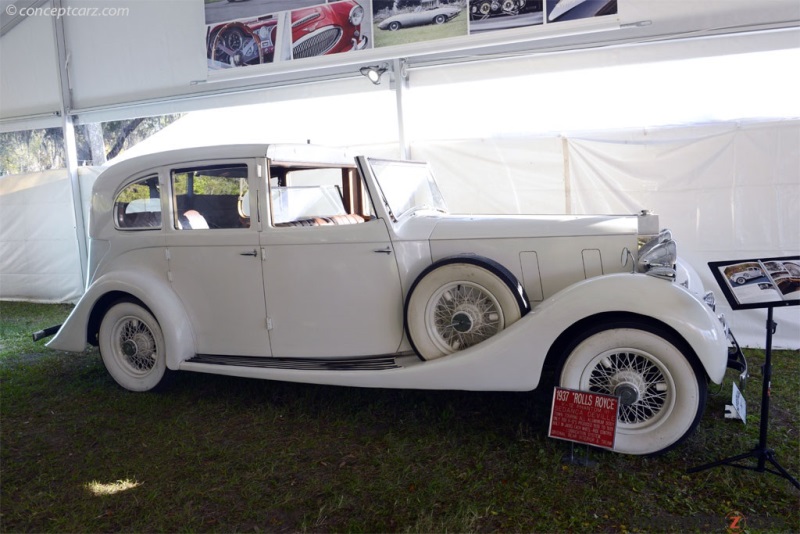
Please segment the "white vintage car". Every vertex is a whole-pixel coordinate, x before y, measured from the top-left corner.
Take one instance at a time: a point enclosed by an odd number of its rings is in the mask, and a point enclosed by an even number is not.
[[[720,384],[728,366],[742,366],[740,350],[729,360],[729,346],[739,349],[691,270],[676,262],[676,247],[668,232],[659,232],[657,217],[647,213],[622,216],[462,216],[450,214],[426,163],[348,157],[343,151],[305,145],[238,145],[193,148],[137,157],[113,165],[96,180],[92,196],[88,285],[84,296],[47,346],[64,351],[84,351],[87,344],[98,345],[109,374],[124,388],[142,392],[156,387],[174,370],[300,382],[384,388],[529,391],[542,384],[613,394],[622,400],[615,451],[646,455],[671,449],[697,426],[704,408],[708,381]]]

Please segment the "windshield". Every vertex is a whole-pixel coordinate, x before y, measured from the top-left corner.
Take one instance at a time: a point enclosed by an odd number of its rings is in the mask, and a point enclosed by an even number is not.
[[[446,205],[426,163],[370,159],[368,161],[393,217],[398,219],[407,213],[425,209],[447,212]]]

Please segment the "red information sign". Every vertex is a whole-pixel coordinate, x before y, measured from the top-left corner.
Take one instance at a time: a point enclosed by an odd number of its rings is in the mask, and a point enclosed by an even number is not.
[[[549,432],[549,437],[567,440],[612,449],[614,444],[619,404],[619,398],[614,396],[567,389],[556,387],[554,391]]]

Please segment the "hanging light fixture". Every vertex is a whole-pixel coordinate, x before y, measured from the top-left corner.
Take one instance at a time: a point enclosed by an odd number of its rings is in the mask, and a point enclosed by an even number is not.
[[[388,66],[385,64],[381,65],[373,66],[367,66],[360,68],[360,73],[364,76],[368,78],[373,84],[377,85],[381,83],[381,78],[384,73],[388,70]]]

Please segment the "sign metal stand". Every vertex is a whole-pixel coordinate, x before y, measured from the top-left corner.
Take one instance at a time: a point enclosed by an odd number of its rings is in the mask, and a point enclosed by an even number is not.
[[[773,321],[773,308],[780,306],[799,305],[800,301],[790,297],[798,295],[796,278],[800,277],[800,258],[796,257],[756,260],[738,260],[734,262],[714,262],[708,263],[711,269],[733,309],[767,308],[765,362],[763,366],[762,402],[761,406],[759,440],[755,448],[748,452],[730,457],[689,469],[687,473],[694,473],[724,465],[732,467],[760,472],[768,472],[784,478],[800,490],[800,483],[778,461],[775,456],[775,451],[767,446],[769,419],[772,367],[772,339],[778,325]],[[760,301],[752,298],[752,292],[748,293],[738,290],[749,281],[745,279],[759,273],[749,274],[754,265],[759,267],[768,282],[753,281],[754,284],[769,284],[773,287],[761,288],[776,292],[784,298],[776,301],[770,292],[766,295],[769,300]],[[744,465],[737,462],[751,458],[757,459],[757,466]],[[746,303],[738,299],[741,294],[749,297]]]

